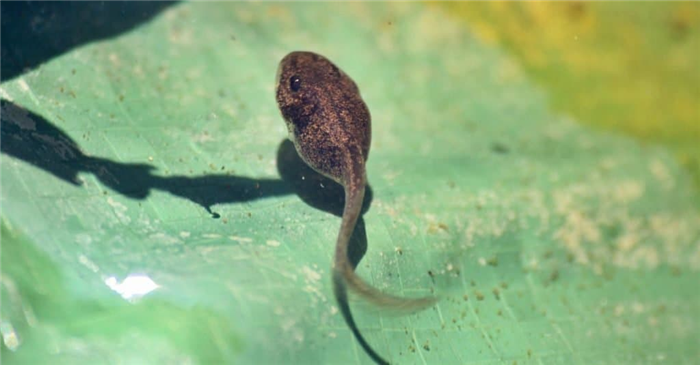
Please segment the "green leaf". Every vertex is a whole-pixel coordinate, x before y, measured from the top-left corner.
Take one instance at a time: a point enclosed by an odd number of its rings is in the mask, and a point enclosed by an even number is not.
[[[442,299],[436,307],[408,316],[395,316],[352,302],[358,325],[374,348],[394,363],[473,364],[500,363],[691,363],[699,357],[700,201],[689,176],[666,149],[645,146],[623,136],[594,131],[549,108],[547,91],[534,84],[510,55],[478,40],[465,25],[438,8],[414,4],[311,4],[185,3],[166,9],[154,19],[121,36],[78,47],[0,85],[2,104],[2,357],[7,364],[54,363],[371,363],[352,337],[333,302],[329,273],[343,191],[302,165],[290,145],[273,94],[277,62],[292,50],[311,50],[329,57],[356,81],[373,115],[373,143],[367,170],[372,192],[362,229],[356,230],[357,245],[368,244],[357,273],[384,291],[411,297],[436,292]]]

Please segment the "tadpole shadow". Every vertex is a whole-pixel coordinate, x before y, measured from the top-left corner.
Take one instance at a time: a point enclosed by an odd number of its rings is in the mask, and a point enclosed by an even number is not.
[[[295,194],[301,198],[305,203],[317,209],[342,217],[345,200],[344,188],[334,181],[320,174],[308,166],[300,157],[291,141],[285,138],[279,146],[277,156],[277,163],[278,171],[284,182],[290,186]],[[357,266],[367,250],[367,241],[364,218],[363,217],[370,207],[373,197],[372,188],[368,185],[365,194],[361,213],[349,242],[348,251],[348,256],[353,267]]]
[[[49,60],[83,44],[119,35],[151,19],[160,12],[175,3],[174,1],[78,1],[58,2],[36,1],[14,1],[12,2],[3,2],[0,25],[2,37],[1,54],[2,64],[0,73],[3,81],[11,79]]]
[[[277,167],[281,179],[260,179],[224,174],[159,176],[154,174],[155,166],[143,163],[125,163],[87,155],[68,134],[41,116],[7,100],[0,100],[1,118],[0,150],[3,154],[15,157],[35,166],[76,187],[81,186],[80,172],[92,174],[109,189],[132,199],[145,200],[153,189],[167,192],[172,195],[189,200],[201,206],[215,218],[220,216],[211,210],[214,205],[247,202],[277,196],[295,194],[312,207],[341,217],[344,206],[344,191],[342,186],[311,169],[298,155],[292,143],[286,139],[281,142],[277,151]],[[354,267],[358,264],[367,249],[367,239],[364,221],[361,214],[349,245],[349,258]],[[373,195],[372,190],[368,185],[363,204],[362,215],[369,209]]]

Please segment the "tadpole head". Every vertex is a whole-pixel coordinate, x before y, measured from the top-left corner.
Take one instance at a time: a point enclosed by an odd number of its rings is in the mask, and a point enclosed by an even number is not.
[[[276,97],[279,108],[292,133],[295,127],[299,127],[307,123],[317,110],[324,96],[345,83],[345,78],[351,82],[331,61],[320,55],[310,52],[296,51],[288,54],[279,63],[276,80]]]

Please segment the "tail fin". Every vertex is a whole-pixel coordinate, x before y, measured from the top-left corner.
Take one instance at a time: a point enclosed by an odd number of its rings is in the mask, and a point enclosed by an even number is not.
[[[431,306],[436,302],[436,299],[431,297],[413,298],[404,298],[384,293],[368,284],[357,275],[349,261],[347,252],[349,241],[360,213],[362,203],[364,196],[364,187],[354,189],[350,186],[346,188],[346,199],[341,226],[336,246],[334,266],[334,276],[339,275],[351,291],[357,294],[363,299],[381,308],[385,308],[398,311],[408,312],[412,312],[421,310]]]
[[[348,244],[361,210],[365,189],[363,184],[348,184],[345,189],[345,204],[341,226],[336,246],[333,271],[333,278],[334,292],[342,314],[358,341],[371,358],[379,364],[389,364],[380,357],[367,343],[357,328],[349,308],[347,293],[348,288],[365,300],[379,307],[399,311],[412,312],[427,308],[435,303],[436,299],[431,297],[415,298],[404,298],[384,293],[373,287],[357,276],[348,258]]]

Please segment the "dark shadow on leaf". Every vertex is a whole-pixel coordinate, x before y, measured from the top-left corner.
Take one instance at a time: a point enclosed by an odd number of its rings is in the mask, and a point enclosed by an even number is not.
[[[339,216],[343,215],[344,191],[340,185],[316,172],[304,163],[289,140],[282,140],[277,152],[277,165],[281,179],[259,179],[223,174],[215,174],[196,176],[161,176],[152,174],[156,168],[150,164],[124,163],[103,158],[86,155],[72,138],[60,129],[42,117],[11,102],[2,99],[0,103],[2,116],[0,149],[3,154],[20,159],[41,169],[74,186],[81,186],[80,173],[91,173],[105,186],[129,198],[141,200],[146,199],[154,188],[188,200],[200,205],[216,218],[220,215],[210,209],[217,204],[238,203],[295,193],[307,204],[315,208]],[[364,220],[360,217],[350,242],[349,255],[353,266],[357,264],[366,251],[367,241]],[[368,186],[363,205],[363,214],[368,210],[372,199],[372,190]]]
[[[19,2],[2,2],[1,25],[2,42],[1,53],[2,65],[1,69],[2,81],[8,80],[35,68],[41,64],[70,50],[87,43],[116,36],[129,30],[151,19],[164,9],[174,4],[174,1],[86,1],[54,2],[32,1],[23,1]]]

